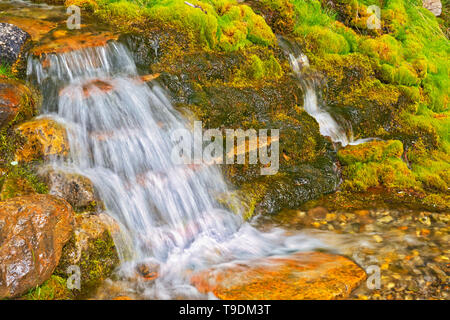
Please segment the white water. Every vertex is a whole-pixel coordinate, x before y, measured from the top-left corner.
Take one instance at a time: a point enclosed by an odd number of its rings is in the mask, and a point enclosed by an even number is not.
[[[298,251],[314,249],[321,245],[317,240],[300,234],[288,237],[280,228],[263,234],[243,220],[239,214],[229,212],[216,201],[216,196],[229,192],[217,166],[201,165],[194,169],[189,166],[173,164],[170,156],[173,145],[169,137],[171,130],[188,127],[187,123],[172,106],[163,90],[157,85],[149,85],[138,81],[136,67],[128,51],[121,44],[111,43],[106,46],[49,56],[49,67],[45,68],[39,60],[30,60],[28,66],[29,77],[40,86],[44,96],[44,114],[66,124],[71,151],[69,160],[54,159],[53,165],[85,175],[92,180],[109,214],[121,224],[123,237],[115,239],[122,262],[121,275],[132,278],[137,263],[159,264],[159,278],[150,284],[140,285],[140,294],[147,298],[199,297],[199,293],[189,283],[190,272],[233,261],[249,260],[266,256],[287,254]]]
[[[340,142],[344,146],[348,145],[353,140],[348,138],[347,133],[343,127],[319,104],[318,98],[315,89],[316,86],[313,80],[305,77],[302,71],[309,67],[309,61],[305,54],[301,54],[297,57],[290,53],[289,54],[289,58],[292,70],[301,82],[305,92],[304,95],[304,110],[318,122],[321,135],[330,137],[333,142]]]

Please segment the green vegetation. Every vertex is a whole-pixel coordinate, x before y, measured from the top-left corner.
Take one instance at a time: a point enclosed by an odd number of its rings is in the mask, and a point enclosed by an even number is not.
[[[403,146],[401,142],[397,140],[391,140],[389,141],[375,141],[353,146],[349,146],[343,149],[339,150],[338,155],[339,160],[346,165],[343,170],[343,175],[345,179],[342,188],[347,190],[358,191],[365,191],[369,188],[383,186],[390,188],[406,189],[411,188],[418,189],[420,185],[406,165],[401,159],[403,152]]]
[[[445,23],[423,8],[421,1],[397,0],[380,1],[358,0],[336,0],[332,2],[312,0],[292,0],[296,14],[296,24],[293,32],[310,58],[312,65],[328,77],[327,103],[338,113],[345,113],[349,107],[354,108],[367,117],[358,119],[359,123],[354,128],[359,136],[376,136],[386,139],[400,139],[405,146],[406,154],[405,160],[409,162],[411,170],[397,157],[378,159],[380,155],[360,150],[367,158],[356,161],[351,154],[340,153],[340,158],[346,166],[345,171],[346,182],[343,187],[362,191],[371,186],[384,185],[390,187],[422,187],[428,190],[445,193],[450,186],[449,182],[449,112],[448,107],[450,46],[448,40],[440,28]],[[381,8],[380,29],[369,29],[372,12],[367,8],[373,4]],[[399,180],[400,175],[385,176],[390,171],[397,171],[410,181]],[[390,125],[394,128],[386,131]]]
[[[3,77],[9,78],[13,78],[14,77],[10,66],[0,63],[0,78]]]
[[[75,4],[80,5],[87,10],[92,11],[96,15],[106,21],[115,22],[123,26],[147,26],[149,21],[156,22],[161,26],[168,25],[188,34],[191,39],[204,48],[228,51],[234,51],[252,44],[265,46],[275,44],[276,39],[272,31],[261,16],[256,14],[248,5],[240,4],[235,0],[193,0],[188,2],[192,5],[186,4],[184,0],[139,0],[135,1],[119,0],[68,0],[65,5]]]
[[[21,299],[26,300],[70,300],[74,298],[71,292],[67,287],[66,280],[58,276],[52,275],[49,280],[45,281],[42,285],[35,288],[31,289],[28,293],[21,297]]]

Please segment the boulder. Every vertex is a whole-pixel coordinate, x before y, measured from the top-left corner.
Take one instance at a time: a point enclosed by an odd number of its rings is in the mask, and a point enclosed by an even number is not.
[[[50,278],[60,259],[63,247],[70,238],[73,227],[73,211],[70,205],[64,200],[53,195],[33,195],[13,198],[0,203],[0,299],[19,296]]]
[[[8,79],[0,79],[0,129],[4,128],[14,120],[18,119],[23,120],[32,116],[35,110],[35,105],[31,90],[20,82],[16,80]]]
[[[64,157],[68,155],[69,150],[69,146],[66,131],[62,125],[51,119],[47,118],[40,118],[23,123],[16,128],[16,132],[24,138],[25,142],[21,147],[17,149],[15,157],[17,161],[27,162],[38,159],[46,159],[53,156],[55,157],[60,156]]]
[[[114,220],[104,213],[98,214],[77,214],[75,218],[75,227],[70,240],[63,249],[63,253],[59,265],[54,273],[62,277],[67,277],[67,267],[74,265],[79,266],[81,273],[81,286],[80,291],[76,293],[78,297],[85,297],[98,287],[105,279],[109,277],[114,270],[119,264],[119,259],[112,236],[119,232],[119,225]]]
[[[79,174],[67,172],[61,170],[48,168],[41,170],[38,174],[42,179],[44,183],[48,186],[50,194],[61,197],[70,203],[75,209],[84,209],[96,206],[96,198],[93,183],[86,177]]]
[[[442,4],[440,0],[423,0],[422,3],[423,3],[423,7],[430,11],[431,12],[436,16],[440,16],[442,12]]]
[[[318,252],[304,252],[285,257],[272,257],[256,260],[246,264],[233,264],[200,272],[194,275],[191,279],[192,284],[202,293],[213,292],[219,299],[230,300],[305,300],[323,300],[345,298],[367,277],[364,270],[350,260],[342,256]]]
[[[30,39],[30,35],[18,27],[12,24],[6,23],[0,23],[0,61],[5,64],[12,65],[20,58],[23,50],[28,39]]]

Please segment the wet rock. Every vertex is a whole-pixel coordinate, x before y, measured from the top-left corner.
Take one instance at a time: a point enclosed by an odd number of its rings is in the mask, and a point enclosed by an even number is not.
[[[53,22],[40,19],[36,19],[29,17],[8,16],[6,17],[0,17],[1,22],[5,22],[16,26],[30,35],[31,39],[34,41],[38,41],[51,30],[55,28],[57,24]]]
[[[20,82],[16,80],[8,79],[0,79],[0,129],[5,127],[15,120],[23,120],[32,117],[35,110],[35,103],[30,89]]]
[[[7,23],[0,23],[0,61],[5,64],[12,65],[21,57],[22,51],[26,46],[25,45],[28,39],[30,39],[30,35],[18,27],[14,25]]]
[[[55,53],[62,53],[71,51],[78,50],[89,47],[104,46],[108,41],[117,39],[117,35],[113,33],[104,31],[100,31],[96,32],[88,32],[72,35],[74,34],[69,34],[65,36],[57,38],[50,42],[43,43],[40,45],[35,47],[30,51],[34,56],[41,57],[48,54]]]
[[[79,267],[81,272],[81,290],[76,292],[78,297],[85,297],[99,286],[101,282],[111,275],[114,270],[119,264],[119,260],[112,236],[119,232],[119,225],[111,218],[104,213],[96,215],[92,214],[77,214],[75,218],[75,224],[74,231],[71,238],[64,248],[60,262],[55,272],[59,276],[64,277],[68,277],[67,270],[68,267],[74,265]]]
[[[75,173],[71,173],[56,169],[46,168],[48,169],[43,169],[39,172],[39,176],[42,178],[44,183],[48,186],[50,194],[61,197],[70,203],[75,209],[83,209],[95,207],[97,199],[95,193],[93,183],[86,177]]]
[[[7,298],[17,296],[36,286],[41,284],[51,276],[60,259],[63,246],[70,238],[73,226],[73,210],[67,202],[60,198],[49,195],[31,195],[33,196],[16,197],[0,203],[0,298]]]
[[[193,276],[191,281],[201,293],[213,292],[218,298],[228,300],[243,299],[241,300],[254,299],[269,300],[273,299],[288,300],[313,299],[329,299],[346,298],[366,277],[365,272],[353,262],[341,256],[317,252],[308,252],[304,253],[298,253],[288,257],[274,257],[258,260],[248,265],[241,264],[223,268],[204,271]]]
[[[46,159],[57,156],[64,157],[68,155],[69,147],[66,131],[62,125],[51,119],[47,118],[40,118],[23,123],[16,128],[16,132],[22,136],[25,140],[25,142],[16,152],[15,157],[17,161],[22,161],[27,162],[39,159]]]
[[[137,34],[124,34],[119,37],[119,41],[125,44],[129,49],[132,55],[137,66],[144,69],[148,69],[150,65],[155,63],[161,53],[159,49],[160,49],[160,42],[159,37],[160,36],[156,35],[152,38],[145,36]]]

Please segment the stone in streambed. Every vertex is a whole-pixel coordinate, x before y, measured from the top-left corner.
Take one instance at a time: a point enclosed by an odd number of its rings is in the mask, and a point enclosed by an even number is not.
[[[46,168],[39,171],[38,175],[42,178],[44,183],[48,186],[50,194],[61,197],[70,203],[75,209],[83,209],[95,207],[97,200],[93,184],[88,178],[79,174],[67,172],[61,170],[49,168]]]
[[[0,203],[0,298],[16,297],[41,284],[51,276],[60,259],[63,246],[70,238],[73,226],[73,210],[67,202],[60,198],[49,195],[30,195],[32,196],[16,197]]]
[[[16,132],[22,136],[25,140],[25,142],[16,152],[15,158],[18,161],[28,162],[33,160],[42,159],[47,159],[53,156],[60,156],[64,157],[68,155],[69,150],[69,146],[66,131],[62,125],[51,119],[47,118],[40,118],[23,123],[16,128]]]
[[[212,269],[197,273],[191,279],[192,284],[202,293],[213,292],[218,298],[226,300],[272,300],[276,299],[283,300],[302,300],[331,299],[346,298],[366,277],[364,270],[350,260],[342,256],[317,252],[304,252],[285,257],[272,257],[255,260],[248,264],[236,264],[219,269]]]

